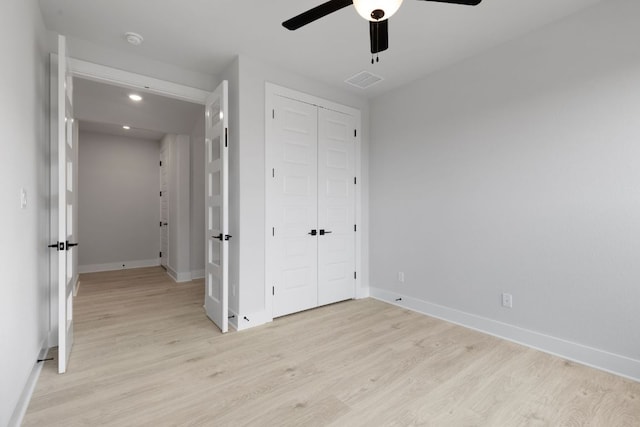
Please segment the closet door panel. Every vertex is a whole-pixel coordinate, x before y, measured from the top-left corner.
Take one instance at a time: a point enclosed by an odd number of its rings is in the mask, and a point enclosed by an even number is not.
[[[272,234],[274,253],[269,255],[274,263],[273,306],[273,316],[276,317],[312,308],[318,306],[317,277],[317,238],[309,233],[316,229],[317,219],[317,107],[282,97],[277,97],[272,121],[274,138],[269,142],[274,144],[268,148],[273,151],[272,179],[273,225]]]
[[[354,229],[355,219],[355,187],[354,183],[355,169],[355,120],[352,116],[319,107],[318,114],[318,251],[318,304],[322,305],[353,298],[355,297],[355,233]]]

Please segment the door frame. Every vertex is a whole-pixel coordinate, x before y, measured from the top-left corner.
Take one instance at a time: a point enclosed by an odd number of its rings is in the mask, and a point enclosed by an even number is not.
[[[168,228],[171,221],[169,217],[169,212],[167,191],[168,183],[162,181],[166,178],[167,170],[166,152],[167,148],[160,146],[160,160],[159,158],[160,167],[159,174],[160,172],[160,254],[160,266],[166,271],[168,271],[169,247],[168,240],[169,242],[169,232]],[[163,212],[163,206],[166,199],[167,206],[167,212]],[[163,245],[163,238],[166,243],[166,251]]]
[[[70,57],[67,61],[71,76],[132,89],[156,94],[170,98],[187,101],[204,106],[210,92],[184,85],[163,80],[78,59]],[[57,272],[57,268],[51,267],[49,273],[50,294],[49,299],[49,328],[48,347],[54,347],[58,345],[58,318],[57,279],[52,278]],[[52,129],[50,140],[50,156],[55,158],[56,169],[50,169],[50,180],[53,172],[57,172],[57,132]],[[57,120],[57,111],[53,107],[57,105],[57,92],[54,99],[52,90],[50,99],[51,109],[49,118],[52,123]],[[57,211],[57,200],[50,200],[49,211],[50,220]],[[51,63],[57,61],[58,55],[55,53],[51,53]],[[51,193],[52,197],[57,193]],[[55,184],[50,182],[50,186]],[[55,183],[57,186],[57,177]]]
[[[265,271],[265,310],[271,321],[273,320],[273,309],[272,278],[275,274],[269,261],[271,229],[268,225],[271,221],[271,216],[268,205],[269,193],[268,183],[271,178],[271,171],[268,167],[272,160],[272,153],[269,149],[269,135],[267,131],[272,115],[272,107],[274,103],[274,97],[278,96],[287,98],[353,116],[355,120],[356,133],[355,144],[355,175],[357,182],[355,186],[355,219],[357,227],[355,234],[355,267],[356,271],[355,288],[355,295],[356,299],[368,297],[368,293],[362,292],[362,269],[364,252],[362,235],[365,229],[363,223],[362,200],[362,115],[361,110],[319,97],[268,82],[265,82],[265,89],[265,217]]]

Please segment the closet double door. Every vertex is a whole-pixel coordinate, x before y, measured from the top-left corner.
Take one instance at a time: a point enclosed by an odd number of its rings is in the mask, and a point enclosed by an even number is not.
[[[267,199],[268,237],[267,248],[268,278],[272,283],[273,318],[355,297],[355,156],[356,130],[354,116],[276,95],[268,130],[268,176]]]

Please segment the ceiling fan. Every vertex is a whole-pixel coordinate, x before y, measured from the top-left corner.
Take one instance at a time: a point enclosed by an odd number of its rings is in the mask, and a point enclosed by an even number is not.
[[[372,55],[385,50],[388,48],[388,20],[399,8],[404,0],[330,0],[324,3],[283,22],[282,25],[286,28],[293,31],[321,18],[353,4],[359,14],[365,19],[369,21],[371,50]],[[477,5],[483,0],[420,0],[423,1],[429,1],[473,6]]]

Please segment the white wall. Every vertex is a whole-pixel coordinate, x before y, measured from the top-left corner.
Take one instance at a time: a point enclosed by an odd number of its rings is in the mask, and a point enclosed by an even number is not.
[[[112,49],[84,40],[71,37],[67,37],[68,44],[73,58],[111,67],[187,86],[204,90],[211,91],[215,88],[216,78],[212,75],[205,74],[185,69],[169,63],[156,60],[137,54]]]
[[[123,263],[127,268],[158,264],[158,254],[160,247],[160,231],[159,166],[160,146],[158,141],[132,138],[80,131],[79,138],[79,204],[78,208],[79,230],[79,266],[81,272],[98,271],[122,268]]]
[[[640,109],[640,55],[636,41],[640,39],[640,3],[634,0],[617,0],[606,2],[375,100],[372,105],[371,198],[371,294],[387,299],[405,295],[402,303],[640,380],[640,262],[640,167],[640,129],[637,122]],[[513,293],[513,309],[500,306],[501,292]],[[405,272],[406,283],[397,283],[397,272]]]
[[[48,123],[46,107],[48,103],[48,61],[46,53],[47,36],[36,0],[9,0],[3,2],[0,17],[0,46],[7,61],[0,69],[0,123],[3,166],[0,170],[0,220],[3,225],[3,244],[0,248],[0,268],[3,274],[0,290],[0,397],[0,426],[8,425],[34,368],[41,349],[45,346],[49,328],[48,225]],[[23,187],[27,192],[27,207],[21,210],[20,193]]]
[[[191,192],[190,183],[190,144],[188,135],[176,135],[168,134],[160,142],[161,150],[166,149],[169,208],[168,233],[169,243],[169,252],[167,260],[168,273],[178,282],[191,280],[190,241],[191,232],[190,223],[191,218],[190,209],[191,202],[190,197]]]
[[[265,258],[265,223],[264,219],[265,205],[265,83],[269,82],[362,110],[362,142],[364,158],[362,188],[364,213],[368,210],[368,183],[367,174],[369,110],[367,101],[338,88],[328,86],[310,79],[281,70],[273,66],[259,62],[241,55],[238,59],[239,67],[239,145],[237,155],[240,161],[235,172],[239,175],[231,178],[232,186],[235,179],[239,190],[237,205],[237,230],[232,230],[233,239],[238,246],[239,278],[239,319],[247,317],[250,321],[240,320],[240,328],[248,327],[268,320],[271,313],[265,306],[265,287],[264,280]],[[367,221],[365,217],[361,228],[363,235],[367,235]],[[368,284],[367,278],[364,274],[362,283],[365,288]],[[365,273],[368,269],[368,265],[362,265]],[[234,201],[229,202],[234,207]]]

